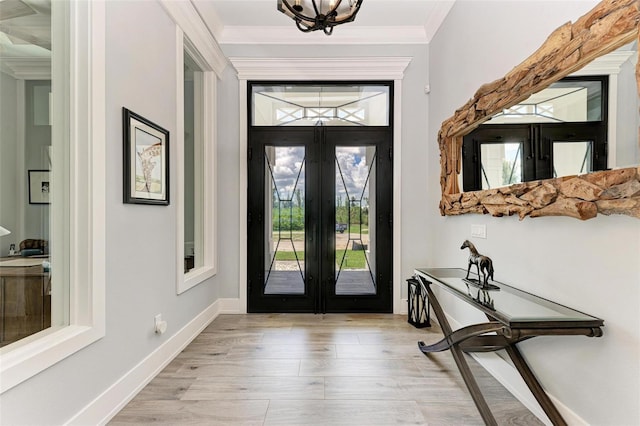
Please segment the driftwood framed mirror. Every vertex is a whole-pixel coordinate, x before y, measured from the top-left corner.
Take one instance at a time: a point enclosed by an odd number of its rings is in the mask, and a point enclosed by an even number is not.
[[[598,213],[606,215],[619,214],[640,218],[640,167],[636,166],[520,183],[494,189],[466,192],[460,192],[460,180],[463,138],[494,115],[521,102],[553,83],[579,70],[596,58],[609,53],[629,43],[639,40],[640,0],[604,0],[574,23],[569,22],[556,29],[539,49],[502,78],[482,86],[468,102],[456,111],[454,115],[443,122],[438,137],[441,159],[441,195],[440,210],[442,215],[457,215],[469,213],[490,214],[494,216],[508,216],[516,214],[520,217],[569,216],[584,220],[595,217]],[[640,98],[640,61],[635,70],[637,93]],[[640,131],[635,143],[640,143]]]

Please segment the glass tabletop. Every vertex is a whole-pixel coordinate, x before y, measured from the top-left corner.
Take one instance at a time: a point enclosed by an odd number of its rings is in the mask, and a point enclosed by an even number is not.
[[[485,290],[465,280],[466,270],[455,268],[420,268],[415,271],[431,282],[438,284],[444,289],[477,306],[486,313],[507,325],[513,326],[528,324],[529,326],[544,327],[548,326],[583,327],[601,326],[604,322],[600,319],[498,282],[490,280],[489,283],[497,288]],[[477,275],[470,273],[469,278],[477,280]]]

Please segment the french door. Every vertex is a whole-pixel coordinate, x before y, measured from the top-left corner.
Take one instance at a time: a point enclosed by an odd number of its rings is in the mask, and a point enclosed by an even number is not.
[[[318,125],[295,127],[249,127],[248,205],[248,312],[392,312],[392,175],[392,126],[370,127],[334,127]]]

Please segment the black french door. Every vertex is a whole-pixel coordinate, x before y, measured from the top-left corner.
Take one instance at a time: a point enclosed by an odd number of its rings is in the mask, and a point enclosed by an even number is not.
[[[248,312],[392,312],[392,196],[393,184],[391,127],[249,127],[248,189]]]

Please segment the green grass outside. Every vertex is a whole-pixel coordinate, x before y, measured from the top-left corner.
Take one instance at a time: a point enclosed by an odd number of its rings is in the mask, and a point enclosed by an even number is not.
[[[279,250],[276,254],[276,260],[281,261],[294,261],[296,260],[295,253],[292,251],[285,251]],[[299,251],[297,252],[298,260],[301,260],[300,261],[304,260],[304,251]]]
[[[352,225],[351,224],[350,229],[351,234],[356,234],[360,233],[361,225]],[[362,234],[368,234],[368,225],[362,225]]]
[[[291,237],[293,241],[304,241],[305,232],[303,231],[291,231],[284,230],[279,234],[277,230],[274,230],[273,235],[273,239],[277,241],[279,239],[279,235],[284,239]]]
[[[365,251],[358,251],[348,250],[344,260],[343,269],[366,269]],[[281,261],[294,261],[297,260],[293,251],[279,251],[276,254],[276,260]],[[336,263],[341,263],[344,250],[338,250],[336,253]],[[297,254],[300,261],[304,260],[304,251],[298,251]]]
[[[365,251],[360,250],[356,251],[351,250],[347,250],[343,265],[342,266],[343,270],[346,269],[366,269]],[[342,260],[343,255],[345,251],[343,250],[336,250],[336,262],[338,266]]]
[[[303,241],[305,233],[304,231],[294,231],[282,230],[281,234],[283,238],[288,238],[291,234],[291,238],[295,241]],[[352,225],[350,228],[352,234],[359,234],[361,225]],[[368,225],[363,225],[362,228],[362,235],[368,234]],[[273,234],[274,239],[277,239],[278,235],[277,229],[274,229]]]

